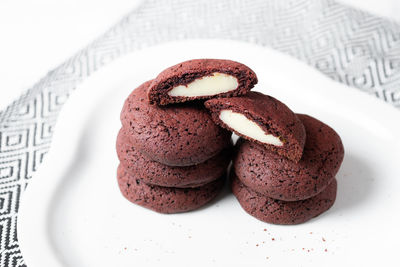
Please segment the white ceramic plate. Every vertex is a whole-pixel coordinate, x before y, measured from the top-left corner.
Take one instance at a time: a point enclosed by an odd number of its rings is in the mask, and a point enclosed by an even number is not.
[[[224,41],[197,41],[175,42],[147,49],[122,58],[100,70],[79,86],[61,112],[56,128],[51,149],[24,195],[19,216],[18,235],[24,257],[29,267],[86,266],[240,266],[263,265],[282,266],[357,266],[396,265],[400,243],[400,171],[399,166],[400,152],[400,113],[388,105],[355,89],[336,83],[310,67],[286,55],[254,45]],[[116,180],[117,157],[115,151],[115,138],[120,127],[119,114],[124,100],[136,86],[154,77],[164,68],[184,60],[203,57],[227,58],[243,62],[256,71],[260,82],[254,89],[275,96],[297,112],[307,113],[331,125],[342,137],[347,152],[338,176],[338,194],[336,203],[328,212],[304,224],[293,226],[280,226],[263,223],[245,213],[228,189],[209,205],[197,211],[174,215],[162,215],[132,204],[123,198],[119,191]]]

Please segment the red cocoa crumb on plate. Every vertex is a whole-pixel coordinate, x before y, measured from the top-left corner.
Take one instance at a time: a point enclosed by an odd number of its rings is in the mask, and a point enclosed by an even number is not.
[[[329,250],[326,249],[323,251],[327,252]]]
[[[322,237],[322,241],[325,242],[326,241],[324,237]]]
[[[275,241],[275,238],[272,238],[272,241]]]

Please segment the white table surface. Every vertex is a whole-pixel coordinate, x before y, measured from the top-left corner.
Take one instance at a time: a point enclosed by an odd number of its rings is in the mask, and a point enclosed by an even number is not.
[[[34,1],[28,0],[1,0],[0,6],[0,111],[41,78],[50,70],[56,67],[66,59],[101,34],[136,6],[142,0],[114,0],[110,1],[102,0],[38,0]],[[361,8],[376,14],[400,21],[400,0],[341,0],[341,2]]]

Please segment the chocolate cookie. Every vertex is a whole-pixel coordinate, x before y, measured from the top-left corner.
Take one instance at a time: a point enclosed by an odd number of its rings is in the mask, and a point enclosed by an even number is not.
[[[303,223],[315,217],[328,210],[334,203],[336,198],[337,184],[336,179],[333,179],[326,189],[314,197],[308,199],[297,201],[284,201],[273,199],[258,193],[246,186],[236,177],[234,177],[232,183],[232,190],[237,199],[244,210],[251,215],[260,220],[269,223],[290,225]]]
[[[243,95],[252,89],[257,82],[256,74],[248,67],[240,63],[231,60],[211,59],[196,59],[183,62],[168,68],[159,74],[153,81],[148,90],[148,97],[151,103],[155,103],[159,105],[164,105],[198,99],[208,99],[212,97],[226,97]]]
[[[168,166],[152,160],[135,148],[133,144],[130,143],[123,128],[121,129],[118,135],[117,142],[117,151],[118,157],[125,170],[131,174],[141,178],[145,183],[155,185],[167,187],[172,187],[187,188],[200,186],[220,178],[227,170],[227,168],[231,160],[232,149],[230,147],[224,150],[216,156],[202,163],[195,165],[182,167]]]
[[[247,186],[256,191],[269,197],[286,201],[291,201],[305,199],[318,194],[326,187],[337,173],[343,160],[344,154],[344,149],[340,137],[332,128],[318,120],[307,115],[299,114],[298,115],[305,127],[307,137],[302,158],[297,164],[270,151],[261,145],[241,139],[237,142],[236,153],[233,165],[238,178]]]
[[[271,150],[296,162],[300,160],[303,150],[306,136],[303,125],[297,116],[284,104],[272,97],[258,92],[249,92],[246,96],[238,97],[211,99],[205,102],[205,106],[211,111],[213,120],[220,126],[232,131],[244,138],[260,144]]]
[[[183,188],[163,187],[145,184],[138,176],[134,176],[125,171],[121,164],[118,168],[117,175],[119,187],[124,197],[133,203],[161,213],[175,213],[184,212],[196,209],[204,205],[216,197],[221,190],[225,179],[222,177],[212,182],[196,188]]]
[[[162,107],[154,105],[150,105],[147,98],[146,91],[151,82],[150,80],[140,86],[131,93],[125,102],[121,114],[121,119],[123,126],[128,132],[131,143],[136,144],[136,148],[153,160],[171,166],[187,166],[201,163],[218,154],[224,149],[231,145],[231,133],[228,131],[217,126],[212,120],[208,112],[200,103],[182,104]]]

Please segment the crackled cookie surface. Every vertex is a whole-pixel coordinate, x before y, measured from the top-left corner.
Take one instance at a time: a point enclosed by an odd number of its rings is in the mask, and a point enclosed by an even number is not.
[[[336,179],[333,179],[326,189],[317,195],[306,200],[294,201],[288,202],[274,199],[258,193],[245,186],[233,173],[233,178],[231,186],[233,193],[236,197],[244,210],[251,215],[260,220],[269,223],[290,225],[303,223],[315,217],[328,210],[334,203],[336,198],[337,184]]]
[[[149,184],[170,187],[174,187],[187,188],[200,186],[213,181],[221,177],[227,170],[227,168],[231,160],[232,148],[230,147],[224,150],[217,155],[209,159],[202,163],[196,165],[180,167],[178,166],[168,166],[152,160],[135,148],[135,144],[130,142],[124,129],[121,129],[118,135],[117,142],[117,154],[121,163],[126,171],[141,178],[145,182]]]
[[[117,177],[120,190],[124,197],[133,203],[155,211],[161,213],[179,213],[194,210],[203,206],[215,198],[222,189],[225,180],[224,176],[212,182],[196,188],[184,188],[162,187],[153,185],[149,185],[143,182],[140,178],[129,173],[120,165],[117,172]]]
[[[147,95],[147,89],[152,81],[148,81],[137,88],[131,93],[125,102],[121,114],[121,121],[131,143],[136,144],[136,148],[153,160],[171,166],[187,166],[201,163],[212,157],[216,156],[224,149],[231,145],[231,133],[215,124],[210,115],[201,103],[179,104],[168,106],[162,106],[152,105],[148,102]]]
[[[323,191],[336,175],[340,167],[344,157],[344,148],[340,136],[330,127],[324,123],[310,116],[302,114],[298,115],[305,127],[307,136],[302,159],[297,163],[282,157],[270,151],[263,146],[256,143],[241,139],[236,143],[236,152],[233,167],[239,179],[247,186],[260,193],[276,199],[288,201],[305,199],[313,196]]]

